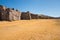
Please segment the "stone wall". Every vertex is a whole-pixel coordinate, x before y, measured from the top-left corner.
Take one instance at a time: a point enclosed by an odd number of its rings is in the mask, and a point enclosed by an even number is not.
[[[39,16],[37,14],[33,14],[28,11],[26,12],[22,12],[21,16],[21,20],[28,20],[35,19],[39,19]]]
[[[29,11],[25,12],[22,12],[21,16],[21,20],[30,20],[31,18],[31,13],[30,15]]]
[[[7,20],[11,21],[16,20],[25,20],[38,19],[60,19],[60,17],[53,17],[45,15],[41,15],[30,13],[29,11],[25,12],[19,12],[18,10],[14,10],[14,8],[7,8],[4,6],[0,5],[0,21],[5,20],[9,21]]]
[[[5,20],[6,18],[6,10],[5,12],[6,8],[4,6],[0,5],[0,20]]]
[[[36,14],[31,14],[31,19],[39,19],[39,16]]]
[[[21,12],[14,10],[13,10],[10,8],[5,8],[4,6],[0,5],[0,20],[11,20],[9,21],[16,20],[20,20]]]
[[[13,10],[10,10],[9,15],[9,20],[20,20],[21,12]]]

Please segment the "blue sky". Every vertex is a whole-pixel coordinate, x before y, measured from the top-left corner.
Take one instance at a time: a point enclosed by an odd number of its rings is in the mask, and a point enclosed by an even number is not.
[[[0,4],[10,8],[13,8],[17,9],[22,12],[25,11],[30,11],[31,13],[38,14],[42,14],[52,16],[56,16],[54,17],[60,16],[60,0],[0,0]]]

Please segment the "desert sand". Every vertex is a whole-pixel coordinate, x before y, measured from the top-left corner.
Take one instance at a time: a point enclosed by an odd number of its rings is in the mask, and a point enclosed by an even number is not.
[[[36,20],[26,20],[14,21],[10,22],[6,21],[0,21],[0,40],[60,40],[60,19],[38,19]]]

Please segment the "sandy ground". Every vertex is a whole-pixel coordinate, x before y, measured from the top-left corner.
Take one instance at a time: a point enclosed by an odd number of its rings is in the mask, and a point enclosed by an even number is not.
[[[0,22],[0,40],[60,40],[60,18],[59,20],[57,19],[41,19],[39,20],[25,20],[15,21],[11,22],[5,21]]]

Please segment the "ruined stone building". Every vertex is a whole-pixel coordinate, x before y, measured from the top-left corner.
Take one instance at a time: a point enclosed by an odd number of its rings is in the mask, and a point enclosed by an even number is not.
[[[0,20],[8,20],[12,21],[13,20],[20,20],[21,12],[14,10],[10,8],[7,8],[1,5],[0,6]]]

